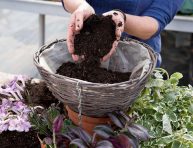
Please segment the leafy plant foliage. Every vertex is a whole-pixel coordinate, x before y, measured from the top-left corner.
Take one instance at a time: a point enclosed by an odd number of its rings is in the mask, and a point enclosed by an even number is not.
[[[192,86],[178,86],[178,82],[183,76],[179,73],[174,73],[169,77],[166,71],[162,69],[156,69],[149,81],[146,85],[145,89],[142,91],[137,101],[131,108],[133,109],[129,111],[129,114],[133,114],[138,116],[137,122],[145,127],[149,130],[152,137],[154,137],[153,140],[143,143],[141,147],[169,147],[176,148],[181,147],[188,148],[193,147],[193,90]]]
[[[30,121],[34,128],[38,131],[39,135],[43,135],[43,140],[40,139],[41,142],[47,145],[47,147],[54,148],[63,148],[67,147],[78,148],[137,148],[139,145],[139,141],[144,141],[149,140],[150,136],[147,131],[144,127],[134,123],[135,117],[127,116],[124,112],[118,111],[112,114],[108,114],[114,124],[112,126],[104,125],[99,125],[95,127],[93,135],[90,135],[80,127],[74,126],[70,120],[66,118],[63,114],[60,114],[58,107],[53,105],[46,110],[41,113],[35,112],[31,115]]]

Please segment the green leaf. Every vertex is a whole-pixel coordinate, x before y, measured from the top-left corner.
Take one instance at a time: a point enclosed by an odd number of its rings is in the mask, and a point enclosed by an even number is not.
[[[158,139],[157,144],[160,146],[165,146],[172,142],[173,142],[173,136],[171,135],[167,136],[166,136]]]
[[[193,113],[193,103],[191,103],[188,109],[188,110],[192,115]]]
[[[183,137],[184,139],[188,141],[192,141],[193,143],[193,136],[192,136],[188,134],[184,134]]]
[[[156,78],[163,79],[162,73],[161,75],[160,72],[156,72],[155,74],[154,72],[154,75]]]
[[[179,80],[179,79],[183,78],[183,75],[181,73],[177,72],[175,73],[174,73],[169,77],[171,78],[175,78]]]
[[[181,127],[180,126],[180,123],[178,122],[172,122],[173,125],[177,128]]]
[[[188,124],[187,122],[186,127],[188,131],[192,131],[193,133],[193,123],[191,122],[189,123]]]
[[[165,100],[166,101],[172,103],[174,103],[176,100],[176,93],[174,92],[169,92],[168,94],[167,92],[165,96],[164,94]]]
[[[167,111],[167,115],[168,115],[170,120],[173,122],[177,122],[177,115],[173,112],[169,111],[168,113]]]
[[[147,88],[156,87],[162,87],[164,83],[165,82],[161,79],[150,79],[150,81],[145,85]]]
[[[164,114],[162,118],[163,130],[164,131],[170,134],[172,134],[172,127],[170,123],[170,120],[167,114]]]
[[[159,112],[155,113],[154,117],[156,121],[162,121],[162,116],[164,116],[160,113]]]
[[[171,148],[179,148],[181,146],[181,142],[180,141],[176,141],[176,140],[172,143]]]

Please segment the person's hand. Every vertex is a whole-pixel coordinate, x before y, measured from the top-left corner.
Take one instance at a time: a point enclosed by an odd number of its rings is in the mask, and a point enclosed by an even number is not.
[[[80,33],[78,32],[82,29],[84,20],[85,20],[91,15],[95,13],[94,9],[85,1],[72,13],[72,14],[70,22],[68,27],[67,34],[67,46],[69,51],[72,55],[72,57],[74,61],[78,61],[79,57],[78,55],[74,55],[73,52],[74,54],[74,42],[75,34]]]
[[[112,16],[112,20],[114,21],[116,25],[116,29],[115,33],[116,35],[116,39],[113,43],[112,48],[109,53],[102,58],[102,61],[105,61],[110,58],[110,57],[115,51],[118,44],[118,42],[120,39],[121,35],[124,30],[124,24],[126,20],[126,18],[125,14],[117,10],[114,10],[107,12],[103,14],[105,16],[110,15]]]

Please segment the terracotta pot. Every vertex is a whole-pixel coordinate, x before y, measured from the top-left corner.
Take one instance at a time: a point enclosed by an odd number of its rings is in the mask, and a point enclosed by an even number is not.
[[[46,148],[46,144],[40,143],[41,144],[41,148]]]
[[[103,124],[111,124],[111,121],[109,117],[96,118],[83,115],[82,116],[82,120],[81,124],[83,129],[89,133],[91,136],[94,133],[93,130],[95,127],[95,126]],[[66,107],[68,114],[69,117],[75,125],[79,125],[79,122],[78,113],[77,113],[71,109],[67,106]]]

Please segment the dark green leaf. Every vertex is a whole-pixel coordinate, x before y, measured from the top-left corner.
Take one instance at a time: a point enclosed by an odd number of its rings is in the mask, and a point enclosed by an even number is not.
[[[179,148],[181,144],[181,142],[175,140],[172,144],[171,147],[172,148]]]
[[[191,103],[188,109],[188,110],[192,115],[193,113],[193,103]]]

